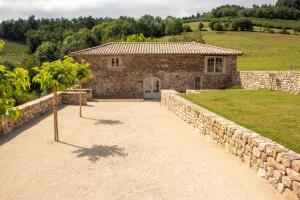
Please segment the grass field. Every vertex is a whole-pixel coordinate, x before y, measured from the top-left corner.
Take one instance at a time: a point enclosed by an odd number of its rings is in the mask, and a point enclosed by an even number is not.
[[[223,47],[241,50],[245,53],[243,56],[238,58],[238,70],[300,70],[300,35],[289,35],[277,34],[254,32],[224,32],[206,31],[201,32],[196,32],[186,33],[194,37],[198,37],[202,34],[203,38],[207,44],[210,44]],[[162,41],[168,41],[169,36],[159,39]]]
[[[11,41],[1,39],[5,42],[4,50],[1,52],[0,53],[0,62],[7,61],[16,65],[20,65],[27,55],[27,49],[25,45],[23,44]]]
[[[283,145],[299,153],[300,153],[300,95],[289,94],[278,92],[261,90],[251,91],[235,89],[237,90],[219,90],[207,91],[197,94],[180,94],[185,98],[218,114],[235,122]]]

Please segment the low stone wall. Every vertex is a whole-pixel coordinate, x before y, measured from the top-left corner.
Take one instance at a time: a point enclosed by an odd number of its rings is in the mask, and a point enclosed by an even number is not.
[[[75,105],[79,105],[79,96],[80,92],[74,91],[67,91],[62,93],[62,103],[64,104]],[[87,105],[87,92],[82,92],[82,105]]]
[[[300,94],[300,72],[294,71],[296,72],[290,71],[239,71],[241,72],[237,72],[237,75],[236,80],[238,85],[245,89],[262,89],[275,90],[287,92],[296,94]]]
[[[82,89],[82,91],[87,93],[87,101],[89,101],[93,99],[92,89]],[[78,92],[79,92],[79,89],[70,89],[67,91]]]
[[[20,110],[21,114],[17,121],[13,122],[9,118],[5,117],[4,116],[0,122],[0,136],[8,134],[11,131],[16,128],[20,127],[33,118],[34,118],[52,109],[53,95],[54,94],[50,94],[50,95],[45,96],[30,102],[21,105],[16,107]],[[79,92],[59,92],[58,95],[58,105],[63,104],[78,105],[79,103]],[[82,97],[83,105],[87,105],[87,94],[85,91],[83,94],[82,92]]]
[[[300,200],[300,155],[276,143],[269,139],[265,138],[254,132],[238,125],[233,122],[192,103],[189,101],[177,95],[178,93],[173,90],[162,90],[161,95],[161,103],[189,124],[197,129],[200,133],[208,135],[219,144],[223,146],[234,155],[238,157],[246,164],[257,171],[259,176],[266,178],[279,192],[283,194],[286,199],[291,200]]]

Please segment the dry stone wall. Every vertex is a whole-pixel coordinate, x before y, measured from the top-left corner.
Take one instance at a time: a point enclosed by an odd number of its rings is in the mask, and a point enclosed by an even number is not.
[[[238,86],[239,84],[242,88],[247,89],[262,89],[275,90],[287,92],[296,94],[300,94],[300,71],[296,72],[288,71],[287,72],[281,71],[239,71],[241,72],[237,72],[237,76],[236,78]]]
[[[192,103],[189,101],[179,96],[177,92],[173,90],[163,90],[161,96],[161,103],[177,115],[186,122],[197,129],[201,133],[209,136],[214,140],[240,159],[243,162],[253,169],[257,170],[258,175],[267,179],[269,183],[281,193],[282,193],[287,200],[300,200],[300,155],[276,143],[269,139],[265,138],[254,132],[238,125],[233,122]]]
[[[0,120],[0,136],[8,134],[11,131],[16,128],[20,127],[32,119],[52,109],[53,95],[51,94],[46,96],[45,96],[30,102],[17,106],[21,113],[20,117],[14,122],[10,120],[10,119],[6,117],[2,117],[2,120]],[[59,92],[58,95],[58,104],[67,104],[78,105],[79,103],[79,92]],[[82,100],[83,105],[87,105],[87,93],[83,91]]]

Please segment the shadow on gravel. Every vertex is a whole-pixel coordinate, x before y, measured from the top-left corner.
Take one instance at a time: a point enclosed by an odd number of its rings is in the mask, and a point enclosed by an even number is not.
[[[76,154],[77,157],[87,157],[89,161],[93,162],[93,163],[97,161],[98,159],[102,158],[113,157],[118,156],[125,157],[129,154],[125,152],[125,148],[118,147],[118,145],[106,146],[108,145],[92,145],[92,147],[88,148],[75,145],[63,142],[60,141],[60,143],[78,148],[78,149],[73,151],[72,153]]]
[[[94,125],[102,125],[100,124],[105,125],[119,125],[124,124],[123,122],[119,120],[103,119],[98,119],[85,117],[81,117],[83,118],[91,120],[94,120],[95,121]]]

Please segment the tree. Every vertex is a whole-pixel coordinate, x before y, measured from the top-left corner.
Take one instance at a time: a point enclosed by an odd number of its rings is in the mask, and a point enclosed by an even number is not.
[[[81,61],[81,63],[75,63],[76,75],[75,74],[76,79],[79,83],[79,93],[80,91],[79,98],[79,106],[80,104],[79,116],[82,117],[82,83],[87,80],[92,78],[93,76],[93,75],[90,69],[90,64],[85,62],[86,61]]]
[[[34,55],[35,55],[36,59],[41,63],[48,61],[53,61],[58,59],[61,57],[60,46],[59,44],[52,42],[44,42],[38,47]]]
[[[224,30],[223,29],[222,24],[220,22],[216,22],[215,24],[214,22],[213,29],[213,30],[220,31]]]
[[[13,71],[7,70],[5,66],[1,65],[0,66],[0,121],[1,123],[3,116],[8,116],[10,119],[15,120],[20,116],[20,112],[19,111],[15,106],[15,101],[13,97],[13,95],[17,93],[17,94],[28,89],[30,85],[28,73],[27,71],[21,68],[17,68]]]
[[[36,67],[35,69],[37,73],[37,75],[33,78],[33,82],[39,83],[40,84],[42,89],[46,91],[52,90],[53,92],[53,104],[54,126],[54,140],[59,142],[58,127],[57,104],[57,94],[58,90],[65,90],[69,87],[73,86],[75,82],[76,72],[74,67],[75,63],[74,59],[69,57],[64,57],[64,59],[62,60],[58,60],[50,62],[44,62],[41,67],[41,68]]]
[[[180,35],[178,34],[182,33],[183,29],[183,24],[180,19],[172,19],[168,21],[167,22],[165,32],[168,35]]]
[[[203,30],[204,26],[204,25],[201,21],[198,25],[198,30],[201,31]]]

